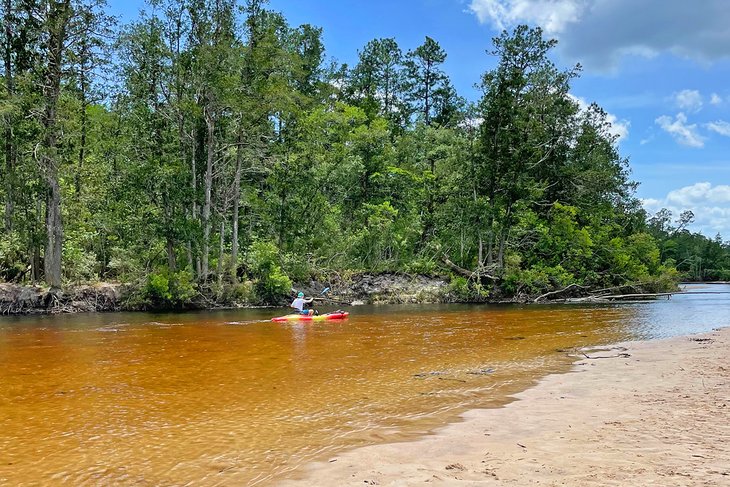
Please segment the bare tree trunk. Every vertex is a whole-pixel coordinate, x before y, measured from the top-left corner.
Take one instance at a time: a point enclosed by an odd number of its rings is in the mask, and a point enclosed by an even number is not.
[[[61,217],[61,196],[58,178],[57,167],[53,170],[48,170],[47,176],[47,181],[49,185],[49,191],[46,210],[46,222],[47,242],[44,257],[44,269],[46,282],[53,288],[61,288],[61,268],[63,229]]]
[[[234,281],[236,277],[236,271],[238,263],[239,241],[238,230],[239,232],[239,218],[240,196],[241,190],[240,185],[243,154],[242,145],[242,133],[239,131],[237,142],[236,163],[234,178],[233,205],[232,228],[232,236],[231,259],[229,270]]]
[[[6,198],[5,203],[4,224],[6,232],[10,232],[12,228],[12,217],[14,210],[14,193],[15,151],[13,139],[12,123],[8,123],[5,130],[5,161],[6,169],[5,176]],[[5,48],[3,57],[4,61],[4,70],[6,90],[8,99],[11,99],[14,93],[14,82],[12,70],[12,30],[10,21],[11,7],[11,0],[4,0],[4,13]]]
[[[31,265],[31,275],[32,283],[35,284],[39,282],[41,278],[41,264],[40,247],[38,244],[36,236],[41,233],[39,229],[44,225],[44,215],[42,217],[43,203],[40,199],[36,199],[36,207],[29,238],[29,254]]]
[[[190,241],[189,240],[186,244],[186,248],[188,261],[188,264],[191,270],[194,272],[195,268],[194,266],[194,262],[192,250],[192,246]]]
[[[167,257],[168,263],[168,267],[172,273],[177,271],[177,261],[173,238],[167,235],[166,240]]]
[[[224,260],[225,254],[224,250],[225,240],[225,219],[222,217],[220,225],[219,248],[217,269],[217,273],[218,283],[221,284],[223,280],[224,267]]]
[[[88,85],[86,73],[87,66],[86,65],[87,58],[90,54],[87,41],[84,37],[82,40],[81,53],[82,58],[80,64],[79,69],[81,105],[80,109],[81,121],[81,133],[78,164],[77,171],[75,175],[75,193],[77,198],[81,196],[81,181],[86,149],[88,117],[87,115],[88,101],[87,93],[88,89]]]
[[[208,106],[205,111],[205,117],[207,128],[207,159],[204,185],[205,195],[202,218],[203,218],[203,231],[202,272],[201,277],[203,281],[207,281],[209,272],[209,253],[211,222],[210,223],[211,209],[213,168],[213,164],[215,148],[215,122]]]
[[[504,228],[500,233],[500,237],[497,260],[497,264],[500,269],[504,267],[504,258],[506,246],[511,228],[511,221],[513,204],[509,204],[504,220]]]
[[[197,149],[197,139],[195,131],[192,132],[192,145],[191,168],[192,180],[191,182],[193,199],[192,204],[192,216],[193,220],[198,220],[197,189],[197,169],[196,165]],[[196,244],[194,255],[194,264],[195,262],[194,270],[199,279],[202,275],[202,267],[199,252],[199,248]],[[193,258],[193,253],[192,244],[188,242],[189,251],[191,256],[191,262]]]
[[[66,30],[70,15],[70,0],[60,2],[52,2],[47,18],[48,26],[48,56],[43,91],[45,106],[43,116],[44,140],[40,162],[49,191],[47,200],[46,217],[47,242],[44,257],[45,281],[53,288],[61,288],[63,227],[61,215],[61,191],[59,183],[59,163],[57,149],[57,103],[59,98],[62,72],[62,59]]]

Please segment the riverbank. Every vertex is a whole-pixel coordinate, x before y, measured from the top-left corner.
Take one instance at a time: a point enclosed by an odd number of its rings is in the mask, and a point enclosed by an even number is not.
[[[140,284],[101,283],[73,286],[52,292],[48,287],[5,283],[0,283],[0,315],[43,314],[93,312],[161,310],[224,309],[259,307],[260,302],[224,289],[197,289],[193,297],[186,304],[171,308],[140,299]],[[296,290],[315,297],[316,304],[342,306],[369,304],[443,303],[456,301],[450,293],[448,278],[414,274],[388,273],[375,274],[365,273],[351,276],[345,279],[337,277],[323,282],[315,281],[294,284]],[[282,297],[280,301],[269,305],[287,306],[292,297]],[[330,291],[326,294],[321,294],[325,287]]]
[[[590,295],[587,288],[575,285],[536,296],[527,294],[506,295],[497,287],[488,295],[477,297],[455,286],[449,276],[397,273],[393,272],[373,273],[364,272],[343,277],[335,274],[326,279],[294,283],[291,296],[281,296],[272,301],[257,297],[252,291],[253,283],[214,285],[191,285],[189,296],[182,300],[161,299],[157,296],[151,296],[144,283],[127,284],[102,282],[71,286],[54,291],[42,286],[0,283],[0,315],[43,314],[125,311],[177,311],[211,309],[235,309],[268,306],[287,306],[297,290],[315,298],[315,305],[350,306],[369,304],[485,303],[495,304],[545,302],[608,302],[615,298],[629,298],[648,291],[637,285],[618,286],[610,289],[620,293],[630,293],[620,296]],[[649,299],[672,293],[642,295]]]
[[[645,342],[632,342],[601,350],[587,351],[575,364],[571,373],[549,376],[534,387],[515,396],[516,401],[500,409],[471,411],[463,415],[463,422],[449,425],[418,441],[363,447],[299,469],[293,478],[279,483],[284,486],[355,485],[377,485],[404,486],[425,484],[468,485],[658,485],[673,486],[724,485],[730,482],[730,359],[730,327],[706,334]]]

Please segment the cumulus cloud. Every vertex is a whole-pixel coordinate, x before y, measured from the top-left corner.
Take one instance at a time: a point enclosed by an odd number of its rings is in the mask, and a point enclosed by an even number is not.
[[[670,210],[675,218],[679,217],[682,211],[691,210],[695,216],[695,222],[690,226],[695,231],[699,231],[709,237],[713,237],[719,233],[726,239],[730,236],[730,185],[720,185],[714,186],[708,182],[701,182],[670,191],[665,198],[650,198],[642,200],[645,210],[651,214],[658,212],[662,207]]]
[[[730,123],[726,121],[718,120],[718,121],[707,123],[706,127],[710,130],[724,136],[730,137]]]
[[[688,206],[702,204],[730,204],[730,185],[722,185],[714,186],[709,182],[700,182],[693,185],[670,191],[667,196],[666,201],[675,206]]]
[[[718,94],[714,93],[713,92],[710,99],[710,103],[713,105],[718,105],[722,103],[722,99]]]
[[[481,23],[489,23],[498,29],[509,28],[521,23],[540,26],[550,35],[558,38],[563,52],[588,67],[603,70],[614,68],[622,56],[629,54],[650,57],[666,52],[706,62],[730,57],[726,46],[730,44],[730,11],[725,0],[704,0],[700,2],[688,2],[684,0],[643,0],[638,3],[634,0],[471,0],[469,7]]]
[[[570,23],[579,21],[582,15],[585,6],[582,1],[570,0],[473,0],[470,5],[471,12],[475,13],[481,23],[490,22],[496,28],[500,30],[507,29],[515,25],[525,22],[541,26],[548,34],[556,34],[562,32]]]
[[[702,96],[698,90],[692,90],[686,89],[674,94],[675,102],[679,109],[694,112],[700,111],[703,105],[703,101]]]
[[[700,148],[704,147],[705,138],[700,135],[695,124],[688,124],[686,115],[681,112],[673,119],[669,116],[665,115],[658,117],[655,121],[662,129],[668,133],[680,144],[692,147]]]

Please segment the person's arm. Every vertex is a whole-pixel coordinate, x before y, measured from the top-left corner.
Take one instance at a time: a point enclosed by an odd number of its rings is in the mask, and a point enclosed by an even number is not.
[[[314,298],[312,297],[308,298],[307,297],[304,301],[307,303],[309,303],[313,302]]]

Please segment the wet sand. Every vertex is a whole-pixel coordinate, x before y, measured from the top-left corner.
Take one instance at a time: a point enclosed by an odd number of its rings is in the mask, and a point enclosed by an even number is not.
[[[571,373],[549,376],[532,388],[515,396],[517,400],[500,409],[476,410],[464,414],[462,422],[449,425],[418,441],[364,447],[300,468],[293,478],[279,483],[285,486],[321,486],[370,485],[405,486],[429,484],[474,486],[478,485],[607,486],[614,485],[709,486],[730,485],[730,327],[707,334],[653,341],[626,343],[580,355]]]

